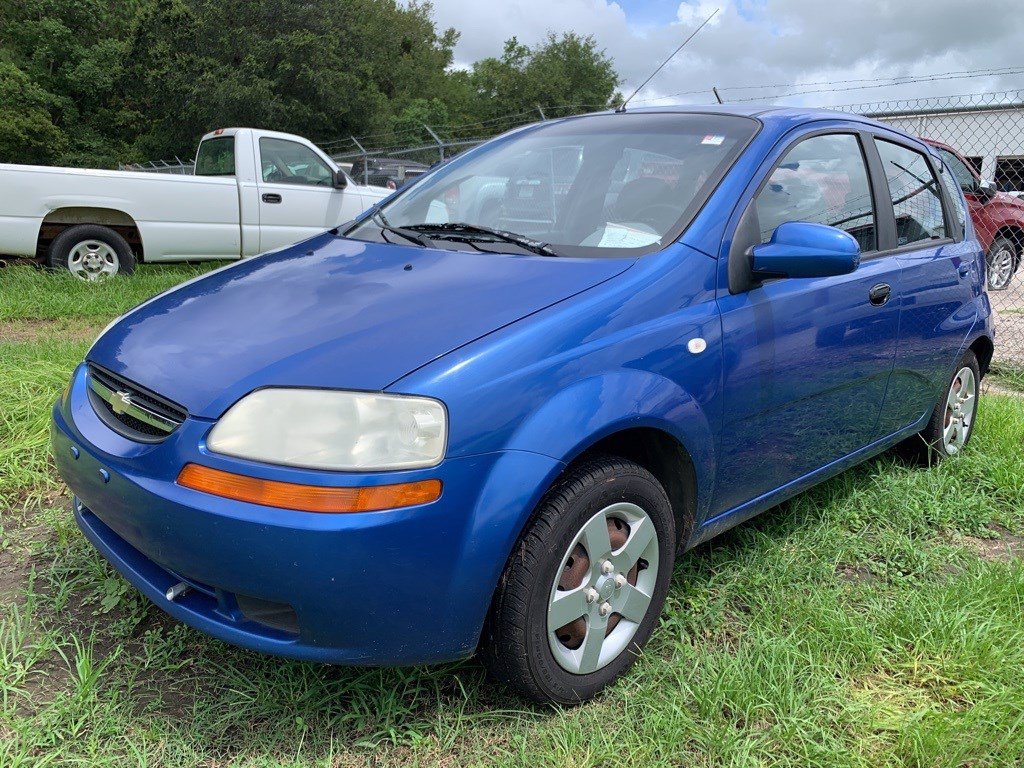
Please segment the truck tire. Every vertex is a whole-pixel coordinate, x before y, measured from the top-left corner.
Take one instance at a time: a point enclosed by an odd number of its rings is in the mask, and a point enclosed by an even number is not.
[[[117,274],[130,274],[135,270],[136,260],[127,241],[114,230],[104,226],[91,224],[83,224],[70,227],[59,234],[51,243],[46,258],[46,266],[52,270],[66,270],[81,280],[93,282],[111,277]]]
[[[1020,255],[1017,244],[1011,239],[1007,237],[996,237],[989,249],[987,255],[987,275],[988,289],[993,291],[1004,290],[1009,287],[1020,260]]]

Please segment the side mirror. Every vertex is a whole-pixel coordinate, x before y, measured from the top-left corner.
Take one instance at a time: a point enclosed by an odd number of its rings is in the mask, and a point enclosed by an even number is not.
[[[825,225],[806,222],[785,222],[776,229],[769,242],[751,248],[751,269],[755,276],[760,278],[779,277],[805,278],[835,276],[853,272],[860,264],[860,248],[855,238],[843,230]]]
[[[347,179],[343,172],[339,170],[332,171],[332,186],[336,189],[341,189],[347,186]]]
[[[990,180],[981,180],[976,184],[975,194],[985,202],[991,201],[996,195],[998,191],[994,182]]]

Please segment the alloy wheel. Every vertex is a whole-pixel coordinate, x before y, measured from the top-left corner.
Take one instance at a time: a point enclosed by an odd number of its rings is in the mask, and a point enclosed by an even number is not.
[[[972,368],[964,366],[954,378],[947,397],[942,439],[944,451],[949,455],[957,453],[965,444],[972,425],[977,403],[977,381]]]
[[[576,535],[564,555],[550,594],[547,619],[549,644],[555,659],[562,668],[574,674],[587,674],[597,671],[615,659],[628,645],[648,611],[656,585],[659,553],[658,536],[653,521],[643,509],[635,504],[620,502],[609,506],[592,516]]]
[[[993,255],[990,261],[988,274],[989,288],[993,290],[1001,290],[1007,288],[1013,276],[1015,254],[1009,246],[1002,246]]]

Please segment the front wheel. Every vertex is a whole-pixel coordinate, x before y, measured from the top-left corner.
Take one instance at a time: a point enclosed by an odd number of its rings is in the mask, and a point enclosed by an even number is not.
[[[630,667],[656,625],[665,600],[675,553],[675,522],[667,494],[655,478],[639,465],[617,457],[588,461],[570,472],[548,493],[517,544],[496,593],[482,642],[483,658],[491,674],[534,701],[573,704],[592,697]]]
[[[46,263],[51,270],[67,270],[76,277],[84,281],[93,282],[103,280],[118,274],[130,274],[135,269],[135,260],[128,242],[114,230],[100,225],[85,224],[70,227],[59,234],[51,243],[47,254]]]
[[[999,237],[994,240],[987,254],[987,262],[988,288],[995,291],[1004,290],[1010,285],[1018,264],[1019,257],[1017,244],[1011,239],[1004,237]]]
[[[906,441],[900,446],[905,456],[920,463],[946,458],[962,451],[973,433],[980,391],[980,368],[975,354],[969,350],[961,358],[949,385],[934,407],[931,418],[923,431]]]

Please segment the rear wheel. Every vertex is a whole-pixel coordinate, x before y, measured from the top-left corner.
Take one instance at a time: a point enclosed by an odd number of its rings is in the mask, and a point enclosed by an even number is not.
[[[129,245],[122,236],[112,229],[101,225],[85,224],[70,227],[59,234],[51,243],[47,254],[46,263],[49,268],[55,270],[65,269],[80,280],[92,282],[109,278],[117,274],[130,274],[135,269],[135,259]]]
[[[666,492],[649,472],[632,462],[614,457],[589,461],[569,473],[545,498],[522,536],[501,580],[486,626],[482,646],[484,660],[492,674],[528,698],[542,702],[575,703],[594,696],[629,667],[655,627],[665,599],[675,554],[675,523]]]
[[[973,433],[980,391],[980,368],[975,354],[969,349],[961,359],[949,385],[934,407],[931,418],[923,431],[901,444],[901,452],[910,459],[923,463],[953,456],[964,449]]]
[[[1012,240],[1005,237],[999,237],[994,240],[987,254],[987,264],[988,286],[989,290],[1005,290],[1010,284],[1017,267],[1019,258],[1018,245]]]

